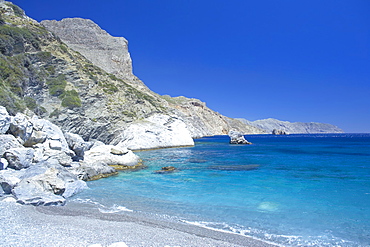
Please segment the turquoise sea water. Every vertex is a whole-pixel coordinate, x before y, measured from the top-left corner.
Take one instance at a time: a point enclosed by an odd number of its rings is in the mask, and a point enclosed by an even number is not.
[[[245,136],[254,145],[230,145],[228,136],[209,137],[195,140],[196,146],[187,148],[175,148],[138,152],[148,169],[128,173],[123,172],[116,176],[87,183],[90,189],[76,196],[73,200],[94,203],[103,211],[118,211],[127,209],[174,217],[190,223],[250,236],[288,246],[370,246],[370,134],[327,134],[323,135],[291,135],[285,136],[257,135]],[[153,172],[164,166],[174,166],[180,171],[169,174],[157,174]]]

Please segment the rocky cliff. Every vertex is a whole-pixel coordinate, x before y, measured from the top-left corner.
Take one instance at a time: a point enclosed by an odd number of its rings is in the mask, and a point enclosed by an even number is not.
[[[183,120],[185,123],[193,138],[205,136],[227,134],[230,129],[235,129],[244,133],[262,133],[259,129],[242,123],[237,120],[230,119],[208,108],[205,103],[197,99],[182,97],[161,96],[149,90],[132,72],[132,64],[128,48],[128,44],[127,40],[121,37],[113,37],[90,20],[78,18],[67,18],[60,21],[51,20],[46,20],[41,22],[46,28],[57,35],[65,43],[71,48],[79,52],[88,59],[95,65],[123,80],[127,81],[130,85],[154,98],[164,106],[168,111],[167,113]]]
[[[320,133],[343,133],[344,131],[336,126],[330,124],[322,123],[311,122],[309,123],[295,122],[281,121],[273,118],[264,119],[253,121],[249,121],[245,119],[238,119],[241,121],[249,125],[251,125],[263,130],[267,133],[271,133],[275,130],[282,131],[291,134],[297,134],[301,133],[305,134]]]

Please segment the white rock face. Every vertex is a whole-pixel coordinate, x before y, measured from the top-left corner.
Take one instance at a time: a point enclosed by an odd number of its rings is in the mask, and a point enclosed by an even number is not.
[[[142,121],[132,124],[126,129],[123,132],[116,140],[119,141],[118,146],[125,147],[134,150],[160,148],[182,146],[193,146],[194,142],[189,131],[184,123],[181,119],[161,114],[156,114]]]
[[[131,151],[124,148],[122,148],[112,145],[102,145],[91,149],[91,150],[85,152],[83,164],[91,164],[91,166],[96,163],[103,163],[107,165],[112,165],[135,166],[140,162],[140,158]]]
[[[7,132],[10,126],[11,118],[8,113],[5,107],[1,106],[0,107],[0,134],[3,134]]]
[[[74,50],[78,51],[93,63],[106,71],[115,75],[120,78],[127,79],[131,82],[135,82],[144,86],[144,85],[132,72],[132,63],[130,55],[128,51],[128,41],[122,37],[114,37],[103,30],[95,23],[89,19],[75,18],[65,18],[60,21],[52,20],[45,20],[40,23],[46,27],[61,38],[64,43]]]

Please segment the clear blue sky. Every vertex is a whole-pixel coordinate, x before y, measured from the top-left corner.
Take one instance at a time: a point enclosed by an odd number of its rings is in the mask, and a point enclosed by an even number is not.
[[[273,117],[281,120],[307,122],[321,122],[334,124],[349,132],[370,132],[370,0],[192,0],[109,0],[105,1],[87,0],[16,0],[12,2],[23,8],[29,16],[38,21],[49,19],[59,20],[68,17],[79,17],[91,19],[112,35],[125,37],[129,42],[129,50],[133,59],[134,73],[150,88],[157,93],[198,98],[206,102],[210,108],[230,117],[241,117],[251,120]]]

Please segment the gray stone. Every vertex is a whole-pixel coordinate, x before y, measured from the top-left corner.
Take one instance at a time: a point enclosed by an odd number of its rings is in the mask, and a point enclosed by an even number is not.
[[[73,168],[68,168],[70,172],[74,174],[80,179],[85,181],[94,180],[106,177],[113,175],[117,173],[115,169],[112,167],[103,162],[97,162],[87,163],[83,161],[81,161],[81,163],[77,166],[71,167]]]
[[[65,204],[65,198],[59,195],[54,194],[49,192],[44,192],[40,184],[34,182],[30,182],[23,180],[12,190],[13,195],[17,198],[17,202],[21,204],[39,206],[43,205],[44,206],[57,206]]]
[[[240,132],[234,131],[233,130],[229,132],[230,142],[230,144],[253,144],[249,142],[245,139],[244,134],[243,136]]]
[[[0,158],[4,154],[6,150],[13,148],[23,148],[23,147],[16,138],[12,135],[0,135]]]
[[[45,132],[36,130],[33,130],[31,135],[29,139],[24,142],[23,145],[27,147],[31,147],[35,145],[40,143],[44,143],[47,137],[47,134]]]
[[[22,204],[43,205],[62,205],[66,202],[64,198],[69,197],[87,188],[86,182],[78,180],[76,176],[60,165],[58,161],[54,159],[50,159],[50,160],[39,163],[25,170],[23,175],[20,178],[21,181],[14,186],[11,193],[17,198],[17,202]]]
[[[1,158],[0,161],[0,170],[3,170],[7,168],[8,166],[8,162],[5,158]]]
[[[33,123],[34,130],[43,132],[46,136],[46,140],[50,141],[49,142],[49,146],[53,147],[53,149],[60,150],[69,150],[69,148],[67,142],[61,129],[56,125],[47,120],[43,119],[40,119],[36,116],[31,119],[32,125]]]
[[[110,152],[113,154],[118,155],[124,155],[128,153],[130,151],[125,147],[119,147],[115,146],[117,147],[112,147]]]
[[[73,162],[71,156],[67,154],[67,153],[63,151],[53,150],[49,149],[51,150],[46,150],[43,152],[44,158],[43,156],[43,160],[47,161],[52,159],[58,161],[59,165],[66,167],[67,167],[71,166],[72,162]]]
[[[56,140],[49,140],[49,148],[53,150],[62,150],[62,143],[60,141]]]
[[[21,177],[23,176],[25,171],[24,170],[20,171],[15,170],[11,169],[6,169],[8,170],[1,170],[0,173],[0,184],[5,194],[10,194],[13,188],[21,181]]]
[[[10,126],[11,120],[11,118],[8,113],[5,107],[1,106],[0,107],[0,134],[3,134],[7,132]]]
[[[10,133],[17,138],[17,139],[22,145],[31,137],[33,130],[33,125],[30,121],[31,119],[27,116],[21,113],[17,113],[15,117],[13,117],[10,125],[9,132]]]
[[[34,155],[34,149],[30,148],[11,148],[13,149],[8,149],[4,154],[5,159],[8,161],[8,167],[14,169],[19,170],[24,168],[28,168],[32,163],[32,162]]]
[[[78,158],[82,159],[84,155],[85,151],[86,151],[93,147],[94,143],[95,142],[85,142],[82,137],[77,134],[69,133],[69,132],[65,134],[65,137],[67,141],[69,148],[73,150]]]

